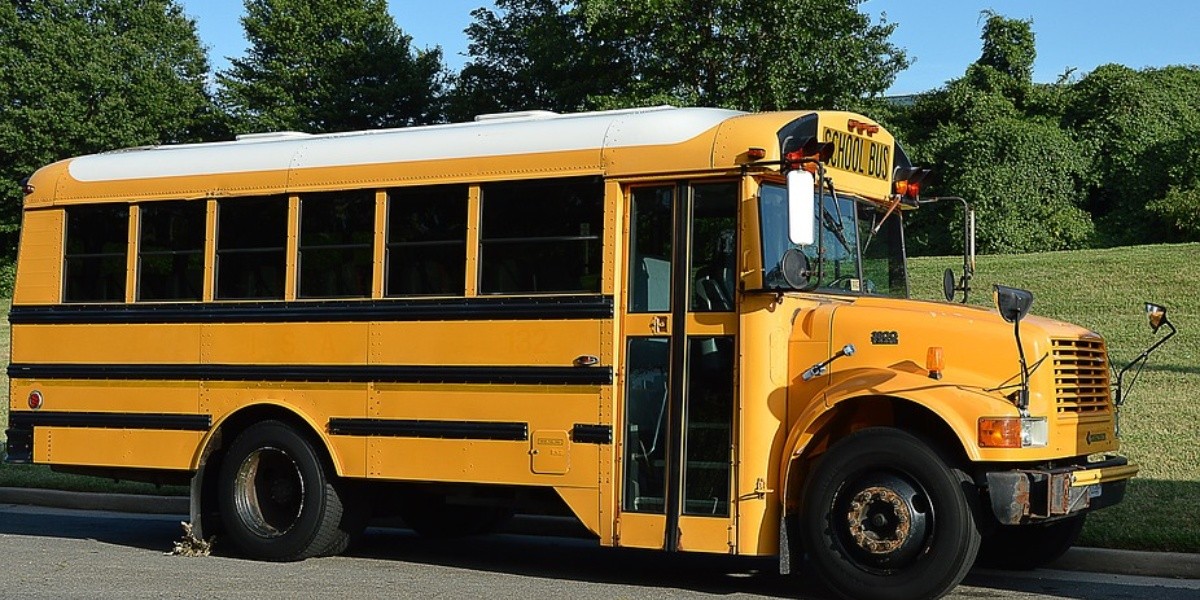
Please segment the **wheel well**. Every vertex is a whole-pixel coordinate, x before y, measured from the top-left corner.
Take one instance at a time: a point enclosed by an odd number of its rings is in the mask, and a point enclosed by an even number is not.
[[[894,427],[916,435],[940,454],[949,466],[963,468],[969,466],[969,459],[958,437],[950,426],[938,415],[924,406],[898,398],[886,396],[865,396],[841,402],[832,411],[803,453],[792,460],[786,480],[785,512],[791,514],[799,507],[801,489],[814,461],[838,441],[854,432],[867,427]]]
[[[326,468],[333,472],[332,458],[320,436],[307,421],[294,412],[281,406],[266,404],[257,404],[240,409],[223,420],[204,449],[197,474],[200,479],[198,487],[193,483],[192,501],[200,506],[193,506],[193,520],[198,516],[203,524],[203,536],[208,537],[220,533],[221,524],[218,498],[220,465],[224,460],[227,448],[239,434],[256,423],[271,420],[283,422],[307,439],[326,463]]]

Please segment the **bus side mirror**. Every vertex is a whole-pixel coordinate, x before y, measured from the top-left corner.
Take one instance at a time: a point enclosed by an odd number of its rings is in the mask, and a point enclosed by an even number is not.
[[[808,246],[815,243],[815,194],[814,189],[815,179],[812,173],[799,169],[795,169],[787,172],[788,213],[789,217],[788,234],[791,243],[800,246]]]
[[[1158,329],[1164,324],[1168,324],[1166,313],[1166,308],[1160,305],[1150,303],[1146,303],[1145,308],[1151,329],[1153,333],[1157,333]]]
[[[994,300],[998,310],[1004,320],[1011,323],[1016,323],[1026,316],[1033,302],[1033,294],[1026,290],[999,285],[994,285]]]

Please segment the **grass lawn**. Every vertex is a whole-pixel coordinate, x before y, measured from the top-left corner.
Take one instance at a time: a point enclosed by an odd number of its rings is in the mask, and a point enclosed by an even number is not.
[[[1168,307],[1170,319],[1181,333],[1152,357],[1122,412],[1123,452],[1142,467],[1139,477],[1131,483],[1124,504],[1091,515],[1081,543],[1087,545],[1134,549],[1200,552],[1200,425],[1200,321],[1200,244],[1180,244],[1035,254],[979,257],[971,304],[991,305],[991,284],[1000,283],[1032,290],[1035,296],[1032,312],[1085,326],[1106,336],[1113,361],[1122,367],[1155,339],[1147,325],[1142,302],[1153,301]],[[53,474],[46,468],[0,465],[0,486],[15,485],[162,494],[155,486],[123,483],[118,486],[104,480]],[[941,270],[961,267],[961,257],[914,258],[911,277],[914,298],[941,299]],[[8,355],[9,328],[6,318],[0,324],[0,349]],[[7,424],[7,401],[0,407],[0,433]],[[7,374],[0,372],[0,393],[7,400]],[[1,306],[7,315],[8,301]],[[180,487],[167,490],[179,494]]]

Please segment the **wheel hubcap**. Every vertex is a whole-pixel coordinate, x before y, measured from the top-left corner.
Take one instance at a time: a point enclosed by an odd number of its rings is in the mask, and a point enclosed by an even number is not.
[[[903,567],[918,559],[928,547],[933,528],[934,515],[926,495],[920,485],[905,475],[897,473],[872,473],[846,484],[835,499],[833,515],[837,524],[837,538],[845,554],[866,570],[884,572]]]
[[[288,532],[299,518],[304,506],[304,479],[296,462],[285,452],[277,448],[269,447],[256,450],[243,460],[238,470],[235,488],[235,503],[239,519],[257,535],[268,538],[280,537]]]
[[[848,518],[851,536],[858,546],[873,554],[885,554],[890,553],[901,547],[909,535],[912,522],[912,510],[894,490],[876,486],[868,488],[860,492],[851,500]]]

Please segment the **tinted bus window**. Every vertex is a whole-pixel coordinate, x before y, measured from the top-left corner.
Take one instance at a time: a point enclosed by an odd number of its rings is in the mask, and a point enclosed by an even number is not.
[[[487,294],[599,292],[602,258],[603,183],[598,177],[490,184],[483,186],[481,237],[480,292]]]
[[[216,295],[218,299],[283,299],[285,278],[288,202],[284,197],[242,198],[222,200],[218,207],[217,265]]]
[[[299,296],[307,298],[326,297],[369,297],[372,287],[375,191],[370,190],[307,194],[301,196],[301,208],[299,250]]]
[[[63,297],[65,302],[119,302],[124,300],[127,266],[129,205],[107,205],[70,207],[66,209],[66,234],[64,260],[64,286]]]
[[[385,295],[390,296],[435,295],[465,295],[465,276],[468,187],[464,185],[451,185],[393,189],[388,191],[388,227],[386,257],[386,276]]]
[[[201,300],[203,292],[205,233],[206,229],[206,201],[179,201],[175,202],[161,202],[141,205],[139,213],[138,278],[138,301],[166,300]]]

